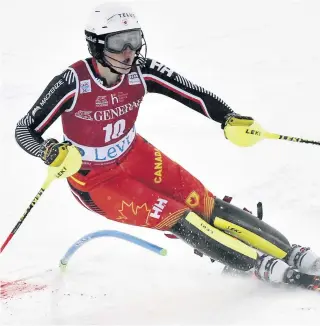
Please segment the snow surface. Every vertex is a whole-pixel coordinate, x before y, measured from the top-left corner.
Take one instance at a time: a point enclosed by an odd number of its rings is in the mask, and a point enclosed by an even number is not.
[[[107,220],[84,209],[72,198],[65,181],[56,181],[46,192],[0,257],[0,281],[11,281],[32,275],[28,283],[48,286],[47,290],[32,292],[1,301],[1,325],[238,325],[295,325],[319,325],[320,299],[318,294],[300,290],[285,291],[268,287],[256,281],[223,279],[220,274],[223,266],[192,254],[192,249],[178,240],[167,239],[161,232],[127,226]],[[162,62],[183,75],[220,96],[237,112],[253,116],[268,131],[320,141],[319,116],[319,78],[320,74],[319,15],[320,3],[316,0],[255,0],[163,1],[136,1],[134,7],[146,35],[149,56]],[[320,149],[316,146],[269,140],[250,148],[238,148],[225,140],[219,125],[172,100],[159,95],[147,95],[143,103],[137,125],[140,133],[196,176],[220,198],[226,194],[234,196],[234,204],[254,209],[257,202],[263,201],[265,220],[283,232],[292,242],[309,246],[320,253],[319,237],[320,213],[319,171]],[[83,31],[88,10],[101,1],[63,0],[2,0],[1,5],[1,101],[2,115],[0,133],[2,155],[0,239],[2,243],[38,191],[46,175],[46,167],[38,160],[24,153],[15,142],[14,129],[17,122],[31,106],[51,79],[72,63],[88,56]],[[85,234],[102,229],[114,229],[130,233],[168,249],[168,257],[161,257],[118,239],[98,239],[87,244],[73,257],[65,274],[60,275],[58,262],[70,245]],[[57,121],[45,136],[61,138],[61,126]]]

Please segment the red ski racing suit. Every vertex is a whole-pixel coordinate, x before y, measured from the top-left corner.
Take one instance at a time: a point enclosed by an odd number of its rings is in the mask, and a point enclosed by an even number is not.
[[[184,169],[146,141],[136,132],[135,123],[143,97],[148,92],[157,92],[173,98],[216,121],[221,122],[224,116],[233,111],[213,94],[194,84],[157,61],[148,59],[143,67],[134,67],[129,74],[121,76],[121,80],[113,87],[105,87],[105,82],[99,75],[95,59],[85,59],[77,62],[53,79],[25,117],[20,120],[16,129],[16,139],[23,149],[35,156],[39,156],[39,147],[43,141],[41,136],[60,115],[62,119],[64,140],[68,140],[78,148],[82,156],[83,162],[80,172],[68,179],[72,191],[77,200],[88,209],[119,222],[165,230],[171,228],[186,210],[192,209],[206,219],[210,217],[213,207],[213,195],[194,177]]]

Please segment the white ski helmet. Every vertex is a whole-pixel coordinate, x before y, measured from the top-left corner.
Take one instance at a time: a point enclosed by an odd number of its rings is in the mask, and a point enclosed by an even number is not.
[[[113,72],[118,73],[109,62],[105,54],[105,51],[116,53],[122,52],[127,47],[129,47],[137,53],[133,64],[139,64],[143,63],[146,57],[146,44],[142,30],[136,16],[133,12],[130,7],[115,3],[106,3],[96,7],[90,15],[85,28],[85,33],[89,52],[99,63],[106,67],[109,67]],[[141,55],[140,52],[143,46],[145,47],[144,55]]]

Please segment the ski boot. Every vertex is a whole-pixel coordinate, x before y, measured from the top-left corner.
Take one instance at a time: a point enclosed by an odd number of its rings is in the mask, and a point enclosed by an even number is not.
[[[287,263],[280,259],[278,259],[268,255],[263,255],[258,258],[257,263],[255,267],[255,275],[263,281],[267,281],[274,285],[285,284],[300,287],[311,290],[316,291],[320,291],[320,276],[315,275],[311,275],[295,269],[295,267],[289,266]],[[318,260],[314,258],[313,263],[308,264],[309,270],[313,268],[314,264],[318,265]],[[298,259],[297,261],[302,261],[302,259]],[[307,265],[300,265],[306,267],[307,269]],[[290,256],[295,258],[295,255]]]
[[[255,268],[255,274],[259,279],[275,284],[280,284],[284,282],[285,276],[290,267],[288,264],[280,259],[275,258],[271,256],[267,255],[264,254],[258,258]]]
[[[291,250],[288,254],[285,260],[288,264],[290,266],[291,266],[301,272],[304,273],[312,275],[320,275],[320,257],[318,256],[312,251],[308,247],[304,247],[297,245],[293,245]]]

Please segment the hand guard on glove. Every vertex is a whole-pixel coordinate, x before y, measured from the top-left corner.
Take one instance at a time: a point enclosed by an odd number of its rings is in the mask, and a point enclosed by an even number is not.
[[[44,162],[46,164],[53,167],[57,167],[61,165],[66,157],[69,150],[66,148],[72,144],[68,141],[63,142],[59,143],[56,139],[51,138],[46,140],[42,143],[40,150],[40,157]]]
[[[242,147],[246,147],[251,146],[255,144],[262,139],[262,129],[260,125],[252,118],[247,116],[242,116],[238,114],[234,113],[228,113],[224,118],[221,127],[224,131],[225,137],[234,144]]]

